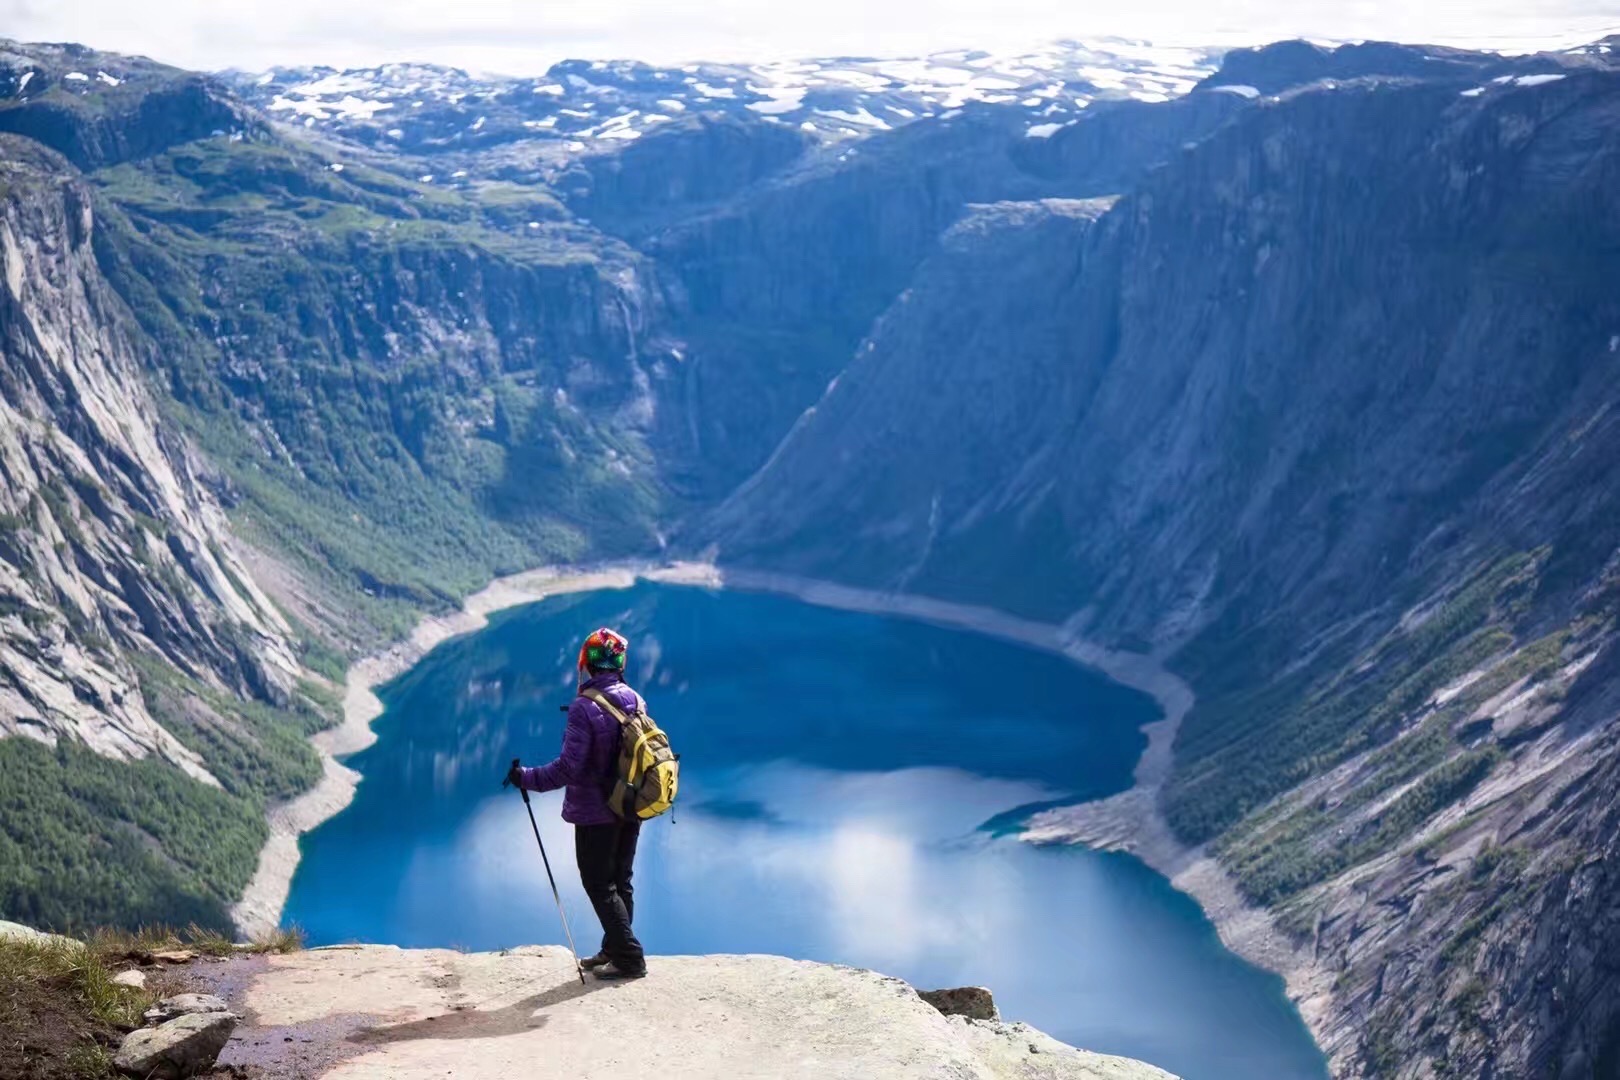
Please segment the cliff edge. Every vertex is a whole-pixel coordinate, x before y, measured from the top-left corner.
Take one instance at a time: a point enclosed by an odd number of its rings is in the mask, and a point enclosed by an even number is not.
[[[627,985],[578,980],[566,950],[532,946],[501,953],[403,950],[392,946],[347,946],[190,965],[197,987],[219,994],[244,1018],[218,1060],[244,1074],[270,1077],[391,1078],[520,1075],[533,1078],[664,1077],[949,1078],[953,1080],[1172,1080],[1166,1072],[1138,1062],[1076,1050],[1026,1025],[943,1015],[900,980],[857,969],[767,956],[654,957],[650,978]]]

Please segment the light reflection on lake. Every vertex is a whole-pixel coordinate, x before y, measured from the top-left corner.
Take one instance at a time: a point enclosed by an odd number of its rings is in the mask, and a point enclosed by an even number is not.
[[[871,967],[923,986],[990,985],[1006,1015],[1088,1048],[1140,1057],[1196,1080],[1321,1078],[1324,1068],[1278,981],[1229,955],[1195,905],[1134,859],[1076,849],[1041,849],[983,831],[982,823],[1013,808],[1073,794],[1093,797],[1123,788],[1144,741],[1136,728],[1156,715],[1146,700],[1053,657],[1031,656],[1003,643],[900,621],[807,607],[790,600],[644,585],[632,590],[558,599],[502,617],[486,633],[446,645],[388,690],[378,745],[350,761],[366,775],[353,807],[309,836],[287,914],[319,943],[358,940],[485,949],[563,939],[522,801],[497,786],[510,756],[537,761],[556,752],[576,637],[599,624],[618,625],[632,636],[632,675],[683,755],[683,794],[675,816],[647,826],[637,866],[637,931],[652,954],[768,952]],[[573,869],[571,829],[558,819],[560,795],[537,797],[535,808],[580,946],[593,951],[598,933]]]

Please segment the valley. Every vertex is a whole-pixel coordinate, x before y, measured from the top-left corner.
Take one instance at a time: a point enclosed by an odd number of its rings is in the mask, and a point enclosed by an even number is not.
[[[1037,53],[674,68],[577,62],[525,81],[420,66],[204,75],[76,46],[0,44],[0,392],[0,916],[63,930],[164,920],[225,929],[277,843],[285,877],[294,798],[343,798],[344,776],[307,741],[341,752],[347,670],[501,576],[540,567],[700,559],[730,582],[815,581],[913,607],[974,607],[1156,666],[1188,687],[1188,707],[1130,802],[1047,809],[1025,824],[1036,838],[1175,851],[1185,865],[1157,867],[1208,903],[1190,869],[1231,897],[1228,942],[1284,971],[1335,1076],[1606,1076],[1620,1053],[1615,892],[1620,514],[1608,470],[1618,447],[1620,83],[1609,41],[1564,53],[1515,56],[1382,44],[1159,52],[1120,43],[1063,43]]]

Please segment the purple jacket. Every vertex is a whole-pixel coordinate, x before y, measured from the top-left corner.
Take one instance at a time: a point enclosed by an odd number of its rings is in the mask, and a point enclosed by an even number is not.
[[[607,806],[607,787],[615,772],[620,739],[619,723],[596,703],[581,695],[569,707],[560,755],[547,765],[522,769],[521,782],[523,789],[540,792],[566,788],[562,812],[564,821],[577,825],[609,824],[618,820]],[[643,708],[640,698],[618,675],[609,673],[593,676],[583,685],[599,690],[627,713]]]

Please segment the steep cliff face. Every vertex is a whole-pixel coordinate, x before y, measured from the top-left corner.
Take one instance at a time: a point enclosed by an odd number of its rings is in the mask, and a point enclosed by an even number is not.
[[[0,737],[0,769],[6,804],[0,815],[0,906],[12,914],[57,926],[166,920],[228,926],[224,908],[246,880],[264,835],[263,803],[309,782],[319,765],[301,737],[325,720],[299,690],[289,627],[246,572],[221,508],[201,481],[195,457],[146,392],[145,373],[155,361],[129,312],[100,274],[94,252],[98,222],[92,192],[57,154],[15,136],[0,136],[0,357]]]
[[[1372,82],[1311,88],[1245,111],[1111,205],[1030,204],[986,209],[957,228],[816,407],[714,518],[721,557],[888,587],[1008,604],[1128,646],[1166,653],[1201,695],[1182,729],[1164,810],[1185,839],[1211,840],[1250,898],[1276,907],[1340,980],[1320,1029],[1342,1075],[1535,1074],[1591,1068],[1615,1007],[1611,975],[1600,962],[1547,971],[1563,941],[1608,941],[1614,908],[1593,891],[1602,870],[1578,847],[1600,827],[1616,705],[1605,677],[1616,618],[1607,568],[1620,542],[1611,490],[1596,478],[1618,449],[1610,414],[1619,394],[1613,183],[1620,80],[1574,69],[1554,78]],[[1514,997],[1509,989],[1534,970],[1566,988]]]
[[[574,221],[544,191],[495,186],[455,195],[386,174],[322,148],[272,137],[213,137],[92,175],[112,222],[97,250],[102,264],[151,337],[163,344],[159,370],[189,429],[224,471],[267,544],[297,560],[303,572],[388,631],[398,631],[414,606],[445,604],[494,574],[561,558],[651,549],[662,508],[647,440],[659,418],[655,383],[678,348],[667,335],[657,272],[644,255]]]
[[[211,783],[199,760],[148,716],[123,651],[160,655],[182,671],[223,683],[229,690],[286,696],[295,672],[284,623],[235,558],[222,513],[198,482],[184,448],[162,424],[141,385],[143,358],[126,331],[127,315],[98,273],[91,245],[96,223],[89,190],[65,175],[60,159],[28,142],[6,138],[0,224],[6,291],[0,298],[0,327],[5,355],[0,453],[6,478],[0,497],[5,531],[0,542],[0,573],[6,576],[2,730],[51,740],[65,734],[115,757],[163,756]]]
[[[1047,197],[1082,198],[1117,193],[1244,107],[1246,99],[1218,92],[1171,103],[1151,113],[1135,101],[1099,102],[1076,121],[1033,130],[1018,113],[980,105],[861,142],[809,153],[792,168],[766,178],[716,207],[700,206],[637,241],[658,259],[673,285],[675,322],[690,354],[667,393],[668,408],[683,421],[664,424],[658,444],[670,483],[704,501],[720,499],[762,465],[792,425],[848,363],[878,318],[939,246],[941,236],[976,204]]]

